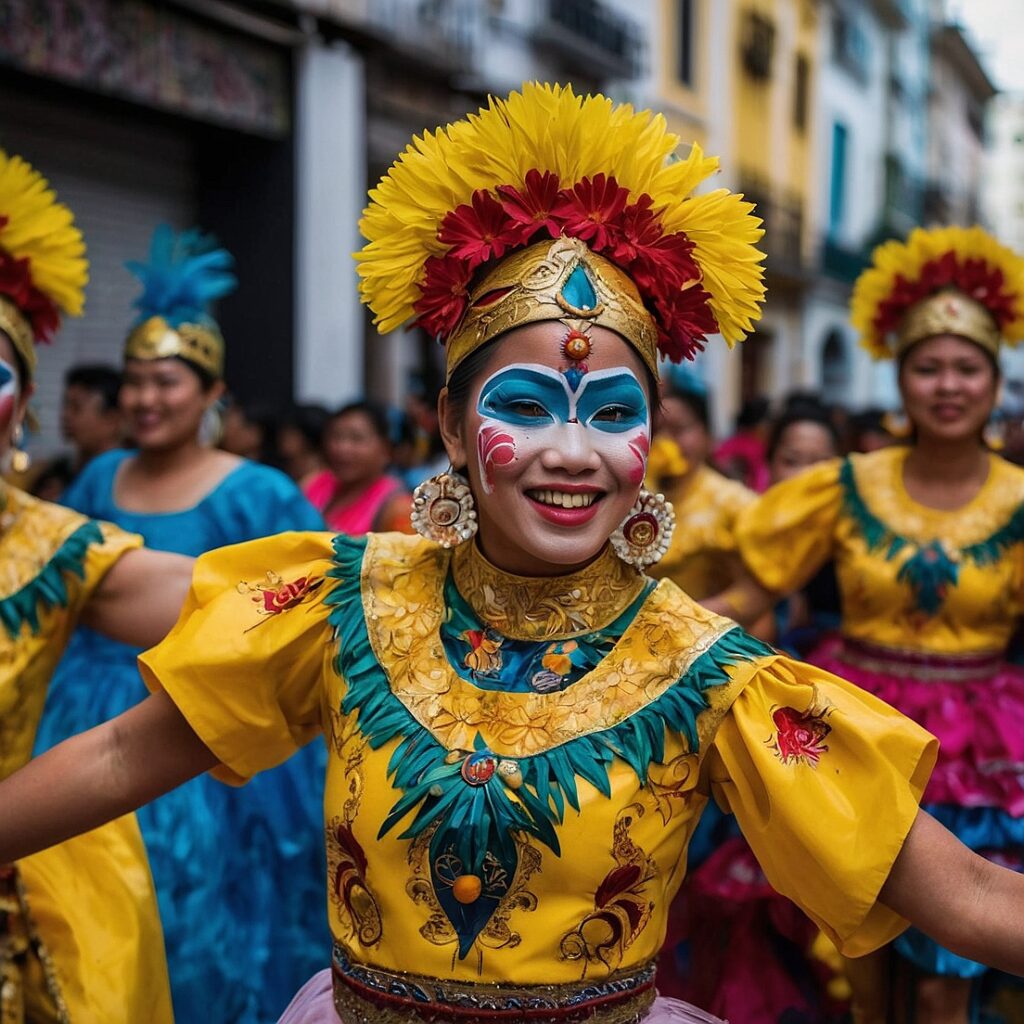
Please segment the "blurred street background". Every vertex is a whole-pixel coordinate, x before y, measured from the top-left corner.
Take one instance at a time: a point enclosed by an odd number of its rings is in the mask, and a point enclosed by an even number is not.
[[[137,287],[122,262],[145,257],[153,227],[203,225],[234,253],[241,285],[217,310],[227,341],[227,382],[243,425],[253,429],[256,456],[267,449],[275,418],[297,403],[333,408],[365,395],[425,417],[440,384],[441,354],[427,337],[376,336],[358,302],[351,259],[366,191],[415,133],[441,124],[530,79],[566,82],[664,112],[672,129],[722,158],[716,181],[755,200],[766,227],[768,302],[760,328],[736,353],[714,344],[692,369],[710,386],[715,428],[725,437],[744,403],[808,390],[847,412],[897,405],[891,367],[872,367],[846,320],[850,286],[876,243],[921,224],[981,222],[1018,249],[1024,248],[1024,3],[1015,0],[398,0],[1,0],[0,5],[0,147],[23,155],[50,179],[85,233],[92,268],[84,318],[66,323],[53,350],[43,353],[37,407],[42,426],[31,445],[36,455],[61,452],[60,409],[65,372],[82,363],[118,365]],[[1009,358],[1003,404],[1009,420],[1024,410],[1024,365]]]

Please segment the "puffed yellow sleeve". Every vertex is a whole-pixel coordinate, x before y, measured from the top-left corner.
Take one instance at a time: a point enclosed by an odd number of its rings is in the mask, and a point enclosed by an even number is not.
[[[736,546],[746,566],[762,586],[776,594],[787,594],[802,587],[832,556],[835,532],[842,506],[842,492],[839,476],[841,459],[816,464],[797,476],[775,485],[739,513],[735,529]]]
[[[287,533],[216,550],[200,557],[195,565],[191,589],[178,621],[165,640],[139,658],[141,674],[151,690],[165,689],[200,738],[223,764],[213,773],[224,782],[241,784],[260,771],[276,766],[322,731],[321,684],[325,664],[333,646],[326,599],[337,580],[329,575],[334,566],[330,533]]]
[[[878,901],[878,896],[918,812],[919,801],[935,761],[938,743],[930,734],[886,704],[836,676],[781,656],[765,658],[724,717],[706,758],[706,779],[718,803],[733,814],[772,886],[801,907],[847,956],[863,955],[891,941],[908,923]]]

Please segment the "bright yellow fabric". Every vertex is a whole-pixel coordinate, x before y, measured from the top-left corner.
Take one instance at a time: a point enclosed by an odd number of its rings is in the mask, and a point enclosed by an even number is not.
[[[1024,544],[1015,544],[992,564],[981,567],[968,560],[960,563],[958,584],[949,590],[936,614],[927,616],[915,606],[910,588],[896,577],[911,548],[889,561],[884,550],[868,551],[857,522],[844,510],[839,459],[817,465],[769,490],[739,516],[736,529],[737,546],[744,562],[763,586],[781,595],[802,587],[830,558],[835,561],[843,607],[843,632],[848,636],[884,646],[946,654],[1004,651],[1023,611]],[[901,477],[908,448],[895,447],[851,457],[858,491],[870,510],[893,531],[920,546],[938,540],[955,549],[985,540],[1006,523],[1024,500],[1024,471],[993,455],[987,481],[969,505],[951,512],[926,508],[908,497]]]
[[[669,578],[695,600],[702,600],[725,589],[735,580],[735,543],[733,532],[739,513],[756,499],[757,495],[738,482],[729,479],[707,466],[701,466],[693,477],[665,492],[675,511],[676,524],[670,548],[663,557],[648,570],[654,578]]]
[[[936,759],[938,744],[933,737],[885,704],[847,682],[818,669],[780,656],[764,662],[755,682],[740,693],[718,731],[705,770],[719,805],[735,814],[745,837],[774,888],[795,902],[830,936],[842,953],[855,957],[884,945],[904,929],[908,923],[877,902],[878,894],[917,814],[919,801]],[[808,756],[785,761],[779,751],[778,726],[772,727],[779,708],[808,712],[830,730],[821,743],[825,749],[816,766]]]
[[[72,1022],[139,1021],[167,1024],[173,1020],[160,921],[141,834],[133,816],[127,816],[100,829],[17,863],[31,914],[29,929],[41,940],[68,1016]],[[104,543],[90,545],[83,562],[84,578],[69,572],[62,574],[68,593],[67,607],[37,605],[39,629],[34,633],[27,622],[16,639],[0,627],[0,779],[29,761],[48,682],[79,615],[108,570],[125,551],[141,546],[141,539],[104,524]],[[29,586],[70,536],[87,522],[82,516],[8,487],[6,512],[13,517],[0,537],[0,600]],[[45,975],[37,963],[22,980],[30,990],[24,994],[29,1007],[48,1007],[56,1021],[62,1012],[37,985]]]
[[[381,837],[381,826],[400,795],[387,778],[398,737],[373,750],[359,731],[358,715],[341,712],[346,686],[333,667],[336,643],[329,623],[331,548],[327,534],[291,534],[208,553],[197,564],[192,596],[174,633],[140,660],[149,686],[164,688],[224,766],[221,776],[237,782],[279,762],[324,726],[330,751],[325,804],[328,863],[328,913],[333,934],[354,961],[445,978],[541,984],[596,979],[652,960],[664,940],[667,907],[683,879],[687,844],[711,790],[736,811],[775,877],[851,950],[863,950],[886,943],[903,923],[873,903],[913,819],[935,744],[924,731],[892,710],[814,669],[774,656],[739,663],[722,684],[707,691],[710,706],[697,721],[701,747],[694,752],[681,735],[666,735],[663,764],[653,764],[645,786],[619,758],[610,767],[611,798],[579,779],[580,813],[569,808],[558,831],[560,857],[530,838],[519,838],[520,867],[510,892],[466,959],[456,957],[455,935],[431,887],[426,840],[400,839],[414,812]],[[498,754],[519,757],[565,727],[565,695],[500,694],[475,688],[450,672],[437,634],[439,594],[450,555],[415,537],[371,535],[362,571],[362,609],[390,690],[451,751],[478,728]],[[722,635],[725,625],[664,580],[621,639],[623,661],[609,658],[564,693],[587,693],[576,709],[578,735],[598,720],[621,720],[658,697],[669,660],[678,672]],[[776,708],[816,709],[827,700],[830,733],[819,765],[783,760],[771,748]],[[251,585],[269,573],[306,594],[277,614],[252,600]],[[634,881],[598,908],[594,898],[618,869],[636,869]],[[636,923],[626,941],[615,941],[612,921]]]

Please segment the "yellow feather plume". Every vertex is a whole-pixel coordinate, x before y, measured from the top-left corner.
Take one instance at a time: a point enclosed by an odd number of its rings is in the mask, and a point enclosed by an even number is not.
[[[707,158],[695,143],[685,159],[673,159],[681,139],[667,130],[663,116],[617,104],[602,95],[576,96],[571,87],[528,82],[504,99],[490,98],[487,109],[413,140],[371,194],[359,227],[367,243],[357,255],[361,297],[374,313],[374,322],[383,333],[394,329],[412,318],[427,256],[444,254],[448,248],[436,239],[440,224],[449,212],[470,201],[474,191],[505,185],[522,188],[529,170],[555,173],[564,187],[601,173],[614,177],[630,194],[630,201],[648,193],[668,232],[684,231],[695,244],[693,256],[702,272],[712,311],[730,346],[743,338],[759,315],[764,296],[762,254],[755,247],[763,232],[750,204],[723,189],[695,197],[691,191],[719,168],[716,158]]]
[[[29,258],[32,283],[66,313],[79,316],[84,302],[84,289],[88,279],[88,266],[82,234],[74,224],[72,212],[57,200],[47,181],[24,160],[0,150],[0,222],[5,217],[7,222],[0,227],[0,247],[16,259]]]
[[[899,277],[905,282],[918,282],[924,267],[950,253],[954,253],[960,263],[970,260],[982,260],[988,267],[1002,271],[1005,283],[1003,288],[1014,297],[1014,316],[1000,326],[1003,340],[1012,345],[1024,339],[1024,260],[980,227],[951,226],[931,229],[915,228],[905,241],[893,240],[878,246],[872,254],[872,265],[860,275],[853,288],[850,317],[852,325],[859,332],[862,345],[877,359],[892,357],[888,340],[875,324],[882,305],[892,297]]]

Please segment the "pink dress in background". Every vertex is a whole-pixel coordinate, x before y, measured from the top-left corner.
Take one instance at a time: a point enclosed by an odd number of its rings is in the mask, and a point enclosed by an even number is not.
[[[402,490],[401,482],[388,474],[381,477],[352,502],[329,513],[327,508],[340,497],[341,489],[332,471],[325,470],[311,479],[303,489],[306,496],[316,509],[322,513],[329,528],[338,532],[353,536],[358,536],[376,529],[402,528],[398,525],[377,522],[381,510],[394,495]]]

